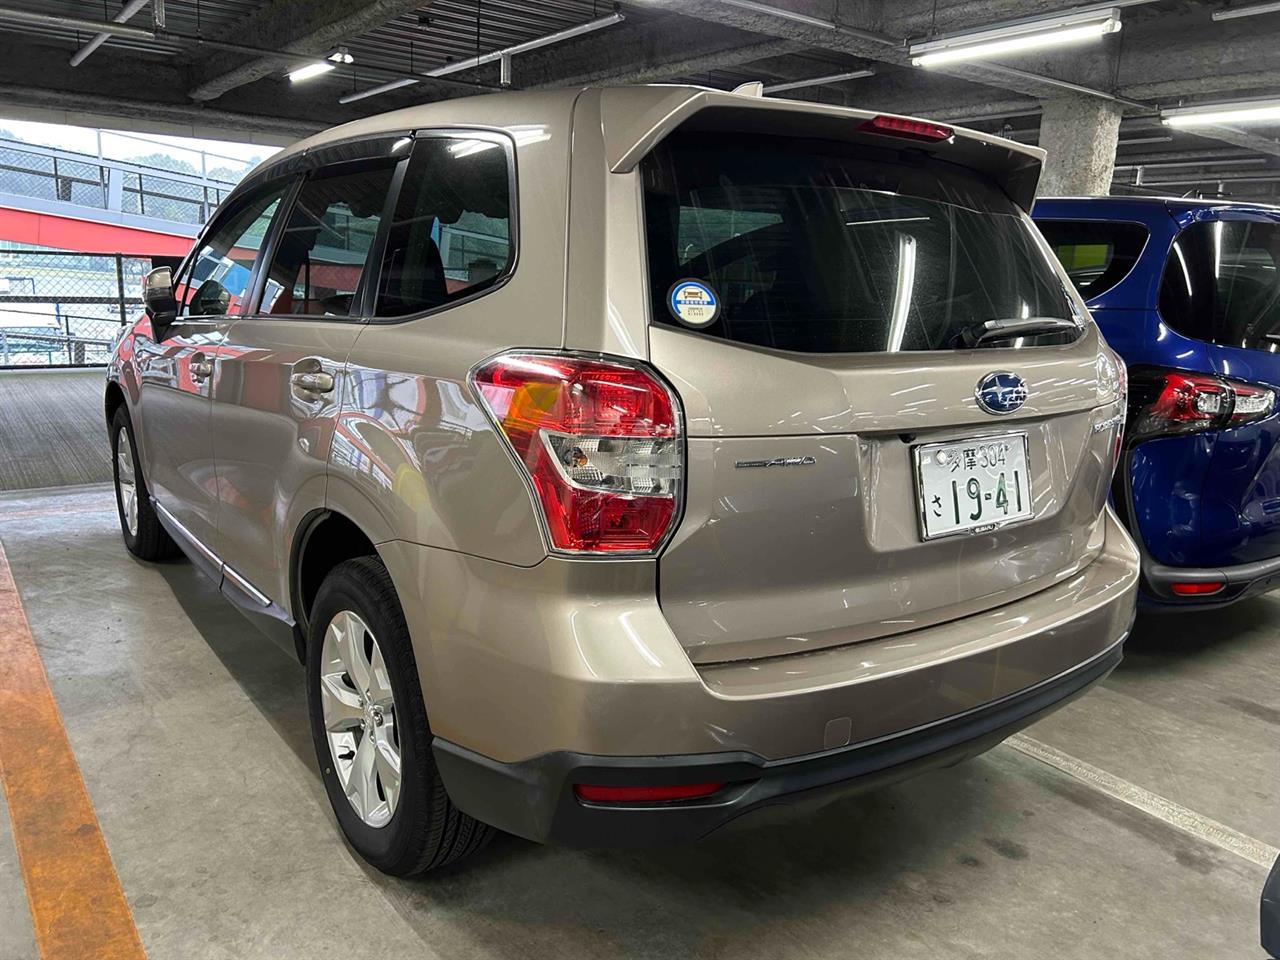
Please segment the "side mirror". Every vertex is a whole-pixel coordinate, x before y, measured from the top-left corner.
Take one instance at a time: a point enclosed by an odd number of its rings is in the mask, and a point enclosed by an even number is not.
[[[167,265],[153,269],[143,279],[143,301],[146,312],[152,321],[153,329],[158,339],[163,336],[163,332],[176,318],[178,306],[173,290],[172,271]]]

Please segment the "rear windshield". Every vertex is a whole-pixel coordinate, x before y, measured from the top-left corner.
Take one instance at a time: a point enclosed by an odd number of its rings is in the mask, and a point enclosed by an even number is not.
[[[822,142],[688,133],[668,140],[644,161],[645,209],[654,321],[745,344],[810,353],[883,352],[939,350],[960,347],[964,331],[994,319],[1074,318],[1072,304],[1027,218],[1001,191],[972,173],[915,151],[901,152]],[[982,346],[1011,347],[1061,343],[1079,335],[1071,332],[986,341]],[[715,306],[687,312],[680,305],[701,299]]]
[[[1163,274],[1158,306],[1163,321],[1177,332],[1190,337],[1219,344],[1274,351],[1280,337],[1280,225],[1263,222],[1237,221],[1198,222],[1183,230],[1171,247]]]
[[[1141,224],[1128,222],[1069,220],[1036,220],[1037,225],[1045,236],[1075,287],[1085,299],[1095,298],[1111,290],[1130,273],[1142,252],[1149,235],[1147,228]]]

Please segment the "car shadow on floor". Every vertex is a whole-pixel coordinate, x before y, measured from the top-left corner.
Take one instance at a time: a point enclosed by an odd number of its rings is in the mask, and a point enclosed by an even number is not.
[[[188,562],[181,560],[155,566],[167,583],[186,616],[246,695],[289,748],[309,767],[315,768],[315,753],[309,729],[304,670],[295,657],[274,644],[227,600],[212,582]]]
[[[1266,656],[1266,651],[1274,647],[1274,633],[1267,630],[1266,624],[1275,623],[1280,613],[1280,594],[1256,597],[1216,610],[1185,609],[1170,613],[1140,610],[1132,632],[1125,645],[1125,660],[1117,671],[1119,675],[1194,668],[1199,661],[1230,657]]]

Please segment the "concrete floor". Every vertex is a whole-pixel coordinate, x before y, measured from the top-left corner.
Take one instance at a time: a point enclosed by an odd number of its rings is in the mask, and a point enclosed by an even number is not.
[[[640,853],[562,852],[504,836],[465,866],[412,882],[388,879],[357,862],[339,837],[319,782],[306,726],[302,670],[258,635],[185,563],[149,567],[131,560],[121,545],[108,486],[0,497],[0,535],[70,737],[146,950],[152,960],[423,957],[470,958],[660,957],[807,958],[1257,958],[1257,899],[1266,870],[1145,814],[1006,746],[970,763],[827,807],[803,819],[727,832],[691,847]],[[1131,641],[1126,662],[1103,687],[1027,732],[1033,737],[1269,844],[1280,845],[1275,746],[1280,727],[1279,594],[1222,613],[1143,622]],[[36,957],[6,819],[0,818],[0,959]]]

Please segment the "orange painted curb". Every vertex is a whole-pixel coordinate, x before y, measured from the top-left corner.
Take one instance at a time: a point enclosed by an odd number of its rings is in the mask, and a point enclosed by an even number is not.
[[[0,664],[0,770],[30,910],[37,947],[43,960],[133,960],[146,956],[57,708],[4,552],[0,546]]]

